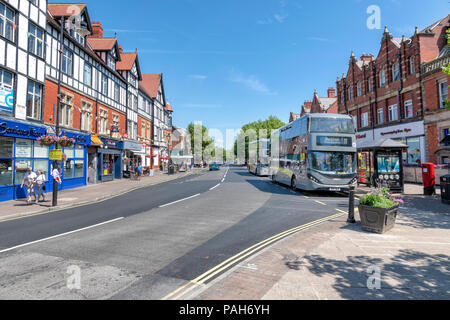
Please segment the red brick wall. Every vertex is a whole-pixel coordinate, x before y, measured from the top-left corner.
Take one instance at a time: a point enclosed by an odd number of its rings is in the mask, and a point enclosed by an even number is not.
[[[92,133],[98,133],[99,121],[99,112],[100,108],[108,110],[108,122],[112,124],[113,120],[113,114],[119,114],[120,132],[122,135],[125,131],[125,114],[115,110],[100,103],[97,104],[97,111],[96,108],[96,101],[73,90],[67,88],[63,86],[60,90],[74,97],[74,104],[78,110],[73,109],[73,127],[68,129],[80,130],[81,124],[81,114],[79,110],[82,100],[92,104]],[[51,119],[53,119],[53,124],[56,124],[56,116],[57,96],[58,88],[56,83],[47,79],[45,83],[46,88],[44,104],[44,122],[48,124],[52,123]],[[96,111],[98,119],[96,121]]]
[[[428,158],[427,156],[427,161],[430,162],[437,164],[438,162],[438,158],[435,154],[436,151],[440,149],[439,140],[439,133],[437,129],[437,124],[435,123],[431,123],[433,124],[427,124],[425,130],[426,128],[426,139],[427,143],[426,144],[427,152]]]

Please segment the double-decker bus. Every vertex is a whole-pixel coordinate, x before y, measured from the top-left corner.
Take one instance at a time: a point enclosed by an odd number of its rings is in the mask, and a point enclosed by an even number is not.
[[[349,191],[349,186],[357,184],[357,151],[355,130],[352,118],[346,115],[330,114],[308,114],[275,132],[272,137],[271,177],[273,181],[290,186],[294,189],[299,189],[309,191],[319,190],[328,191]],[[274,152],[274,141],[279,142],[278,153]]]
[[[270,157],[269,153],[270,145],[270,139],[259,139],[249,143],[249,159],[248,168],[249,172],[258,176],[269,176],[270,170]]]

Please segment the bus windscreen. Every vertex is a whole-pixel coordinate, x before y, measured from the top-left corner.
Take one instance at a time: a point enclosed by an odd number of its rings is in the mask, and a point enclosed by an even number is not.
[[[349,134],[354,134],[355,132],[353,121],[350,119],[344,119],[322,118],[312,118],[311,120],[310,133],[326,133]]]

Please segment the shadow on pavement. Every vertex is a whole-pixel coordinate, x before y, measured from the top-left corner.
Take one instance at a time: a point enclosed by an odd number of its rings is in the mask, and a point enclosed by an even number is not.
[[[346,261],[330,259],[317,255],[306,256],[299,260],[286,262],[286,266],[293,270],[299,270],[305,268],[318,277],[331,277],[335,279],[332,286],[343,299],[383,299],[389,299],[393,300],[404,299],[450,299],[450,256],[441,254],[437,255],[431,255],[420,252],[408,250],[402,250],[389,263],[382,265],[382,260],[378,258],[372,258],[364,256],[349,256]],[[367,270],[373,266],[381,267],[381,290],[368,290],[368,283],[374,283],[368,278],[374,273]]]

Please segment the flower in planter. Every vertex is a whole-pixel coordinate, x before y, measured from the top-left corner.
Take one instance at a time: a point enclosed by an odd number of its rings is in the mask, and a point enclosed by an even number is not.
[[[389,190],[388,188],[378,188],[365,195],[360,201],[360,204],[363,205],[378,208],[382,208],[387,209],[392,208],[400,204],[404,204],[404,201],[401,199],[397,199],[393,198],[393,194]]]

